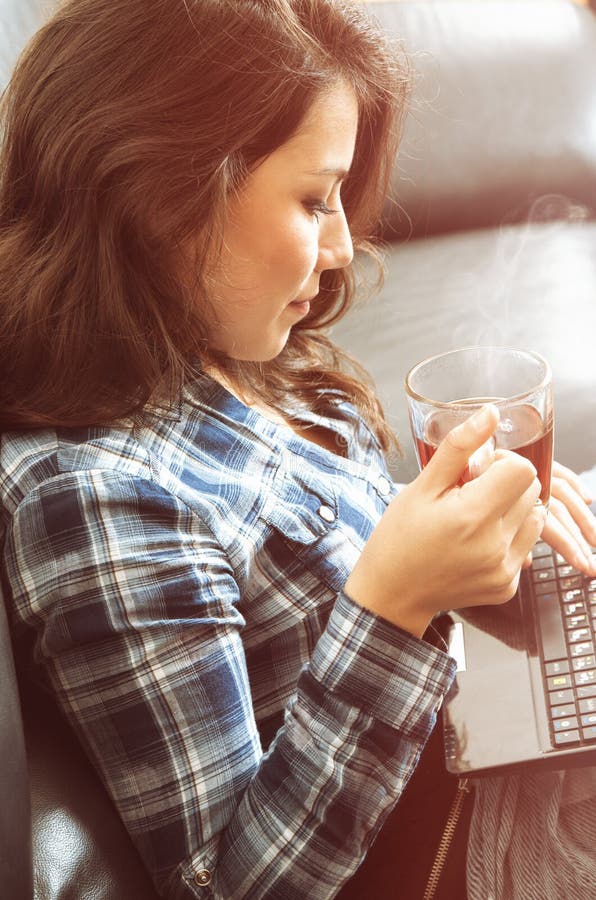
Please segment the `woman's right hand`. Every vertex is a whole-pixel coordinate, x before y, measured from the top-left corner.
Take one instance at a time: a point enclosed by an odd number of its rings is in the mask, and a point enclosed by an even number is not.
[[[345,591],[353,600],[416,635],[421,636],[435,614],[439,611],[477,605],[502,603],[510,599],[516,591],[523,562],[543,529],[546,515],[544,507],[535,505],[541,491],[534,466],[518,454],[508,451],[496,451],[488,467],[473,481],[457,486],[471,455],[489,439],[497,427],[499,416],[496,406],[488,405],[450,432],[420,475],[391,502],[369,539],[345,586]]]

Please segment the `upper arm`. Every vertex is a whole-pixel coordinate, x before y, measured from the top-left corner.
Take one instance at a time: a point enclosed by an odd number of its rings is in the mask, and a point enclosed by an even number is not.
[[[241,639],[243,620],[236,607],[238,590],[229,561],[205,523],[177,498],[148,480],[98,471],[83,477],[61,476],[39,487],[18,509],[7,538],[6,566],[17,616],[37,628],[36,648],[61,705],[88,749],[147,864],[158,880],[225,827],[262,754],[253,713]]]

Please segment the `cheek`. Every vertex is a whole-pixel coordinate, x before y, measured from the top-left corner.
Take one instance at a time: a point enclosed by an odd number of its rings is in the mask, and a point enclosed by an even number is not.
[[[276,264],[280,271],[284,270],[296,277],[307,278],[315,268],[318,257],[318,231],[316,225],[307,220],[279,230],[277,240],[270,245],[275,255]]]
[[[291,208],[287,202],[279,207],[271,203],[267,208],[255,203],[238,210],[224,233],[224,256],[222,268],[227,274],[227,279],[238,289],[261,290],[268,285],[292,292],[310,276],[316,267],[318,256],[318,225],[298,207]]]

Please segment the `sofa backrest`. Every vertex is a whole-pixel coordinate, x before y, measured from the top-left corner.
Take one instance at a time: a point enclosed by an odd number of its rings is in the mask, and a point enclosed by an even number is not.
[[[11,71],[19,53],[36,30],[50,15],[58,0],[0,0],[0,91],[4,88],[9,79]]]
[[[391,34],[404,43],[414,68],[413,98],[385,212],[385,235],[390,238],[445,232],[536,219],[575,219],[596,214],[596,31],[596,17],[592,11],[568,0],[484,0],[481,4],[462,0],[416,2],[377,0],[365,6]],[[50,13],[58,0],[0,0],[0,88],[6,83],[11,66],[31,33]]]
[[[366,7],[393,36],[403,40],[415,71],[412,103],[393,176],[391,198],[386,210],[387,236],[422,235],[522,221],[592,216],[596,211],[596,18],[588,8],[562,0],[526,0],[519,2],[453,0],[432,2],[371,2]]]

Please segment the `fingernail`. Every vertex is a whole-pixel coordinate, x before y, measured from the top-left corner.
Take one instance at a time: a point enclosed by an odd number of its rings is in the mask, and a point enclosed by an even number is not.
[[[476,429],[476,430],[481,431],[485,430],[490,423],[492,418],[494,417],[494,410],[496,410],[498,416],[498,409],[492,404],[486,404],[471,417],[471,421]]]

